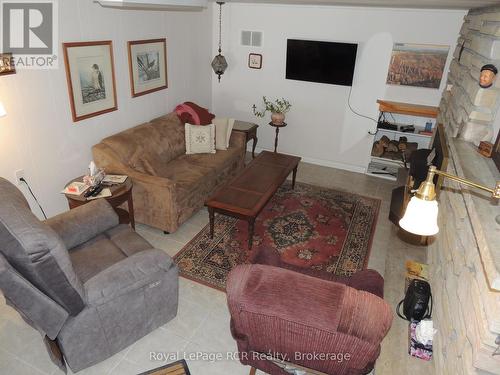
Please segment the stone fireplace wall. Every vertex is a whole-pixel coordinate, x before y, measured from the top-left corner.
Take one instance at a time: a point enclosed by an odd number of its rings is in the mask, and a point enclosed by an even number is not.
[[[500,7],[472,9],[465,18],[457,43],[448,78],[448,85],[440,104],[440,115],[437,120],[444,124],[453,136],[459,137],[478,145],[481,140],[493,142],[496,137],[494,126],[495,117],[500,106],[500,77],[497,78],[493,86],[487,89],[483,89],[478,85],[481,67],[486,64],[493,64],[500,70]]]
[[[452,180],[444,180],[444,189],[439,197],[440,211],[440,232],[433,244],[429,246],[429,258],[430,274],[435,302],[434,321],[438,332],[435,338],[434,355],[436,374],[445,375],[469,375],[500,374],[500,356],[491,356],[497,347],[495,341],[500,333],[500,291],[492,290],[485,272],[485,259],[481,258],[482,243],[478,236],[476,219],[470,215],[468,192]],[[445,125],[450,151],[449,173],[464,176],[464,169],[473,170],[462,166],[493,162],[478,155],[470,142],[477,144],[482,140],[493,141],[496,135],[500,104],[500,73],[492,88],[481,89],[478,84],[480,69],[484,64],[494,64],[500,71],[500,7],[473,10],[465,17],[448,77],[448,88],[441,99],[438,121]],[[466,159],[461,151],[467,148],[471,150]]]

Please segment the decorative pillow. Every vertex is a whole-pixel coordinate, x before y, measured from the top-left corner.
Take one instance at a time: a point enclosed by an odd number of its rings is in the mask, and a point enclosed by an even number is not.
[[[216,153],[215,144],[215,125],[211,124],[206,126],[200,126],[187,123],[185,126],[186,154],[212,153]]]
[[[187,123],[197,125],[209,125],[216,116],[212,114],[206,109],[201,107],[194,103],[190,102],[186,102],[179,105],[174,109],[179,118],[183,123]]]
[[[224,118],[220,118],[216,117],[213,121],[216,128],[216,150],[227,150],[228,148],[232,130],[234,125],[235,119]]]

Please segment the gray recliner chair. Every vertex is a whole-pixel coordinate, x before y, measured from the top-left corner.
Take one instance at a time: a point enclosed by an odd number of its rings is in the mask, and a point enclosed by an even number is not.
[[[155,249],[145,240],[125,225],[119,225],[117,214],[104,199],[97,200],[43,222],[39,221],[31,212],[28,203],[20,191],[7,180],[0,178],[0,287],[8,304],[15,308],[28,323],[50,339],[50,348],[58,347],[70,368],[75,372],[95,364],[122,350],[150,332],[174,318],[177,314],[178,300],[178,269],[169,256],[162,251]]]

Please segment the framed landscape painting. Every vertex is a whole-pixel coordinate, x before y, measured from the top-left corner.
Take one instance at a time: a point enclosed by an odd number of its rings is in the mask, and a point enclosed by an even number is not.
[[[131,41],[128,42],[128,48],[131,88],[132,97],[136,97],[164,89],[168,87],[167,78],[167,63],[166,40],[164,37],[163,39],[158,39]]]
[[[440,86],[449,51],[449,46],[416,44],[396,43],[393,48],[387,80],[387,84],[421,87],[438,89]]]
[[[75,122],[106,113],[117,110],[117,101],[114,66],[112,41],[99,41],[97,42],[87,42],[65,43],[63,45],[68,87],[71,105],[73,120]]]

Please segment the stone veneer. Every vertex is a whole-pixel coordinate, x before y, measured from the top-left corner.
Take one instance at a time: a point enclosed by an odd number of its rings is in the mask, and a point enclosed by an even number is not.
[[[466,201],[470,193],[451,180],[445,180],[443,184],[444,189],[439,196],[440,215],[440,232],[428,250],[428,259],[432,289],[435,302],[433,316],[437,332],[434,344],[436,374],[442,375],[481,374],[500,374],[500,356],[491,356],[496,348],[495,341],[500,332],[500,291],[491,290],[479,248],[477,233],[474,229],[476,224],[470,216]],[[471,144],[461,144],[459,140],[450,140],[451,158],[448,169],[450,173],[462,176],[459,147],[471,147]]]
[[[500,105],[500,73],[491,89],[483,89],[478,85],[481,67],[486,64],[493,64],[500,70],[500,7],[472,9],[465,18],[460,33],[448,76],[448,84],[440,105],[440,114],[437,120],[453,130],[452,134],[459,137],[477,144],[482,140],[494,141],[493,123]]]
[[[497,347],[495,341],[500,333],[500,292],[492,289],[486,273],[484,260],[481,256],[483,249],[478,235],[476,218],[470,216],[470,194],[453,181],[445,180],[445,189],[440,196],[440,232],[429,249],[430,276],[435,300],[434,321],[438,332],[435,339],[435,360],[436,373],[441,375],[478,374],[500,374],[500,356],[491,356]],[[486,89],[480,88],[478,84],[480,69],[484,64],[491,63],[500,69],[500,7],[471,10],[467,16],[461,30],[448,78],[448,87],[440,104],[439,122],[444,124],[447,132],[451,154],[448,172],[464,176],[461,150],[476,147],[455,137],[477,144],[482,140],[493,141],[495,118],[500,107],[500,73],[493,87]],[[498,176],[491,160],[483,159],[484,163],[491,163],[487,168]],[[469,151],[469,157],[482,158],[473,151]],[[463,50],[459,60],[462,44]]]

